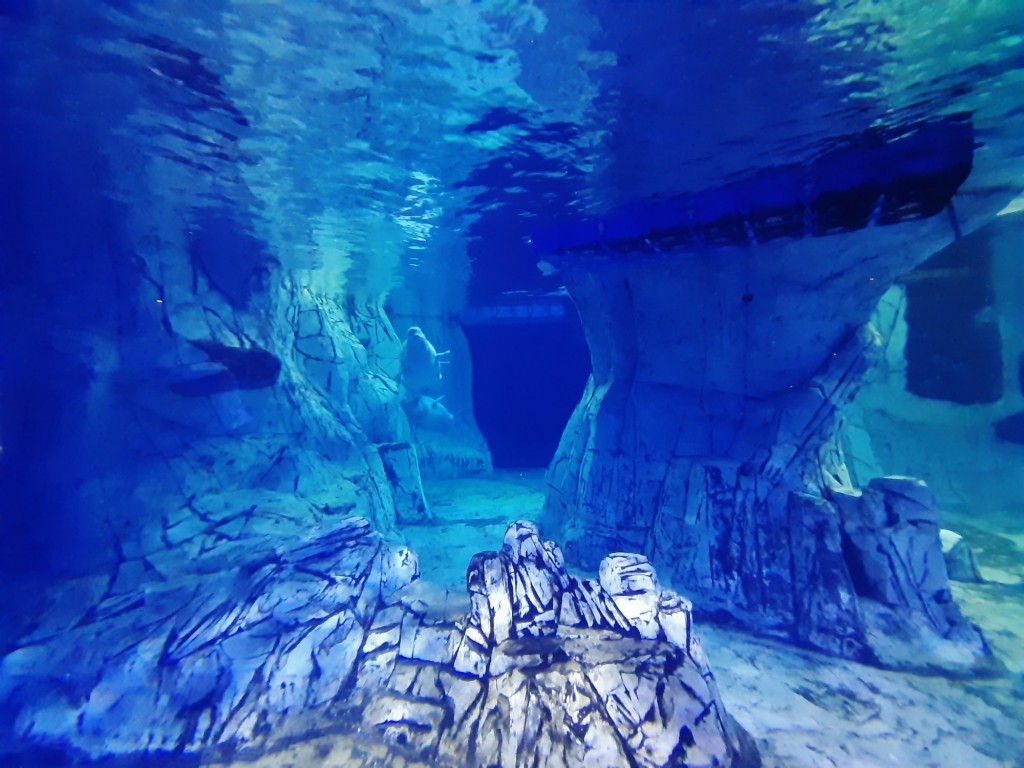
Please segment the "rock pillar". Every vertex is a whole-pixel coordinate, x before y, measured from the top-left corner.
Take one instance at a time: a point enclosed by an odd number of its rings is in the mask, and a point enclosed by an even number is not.
[[[837,440],[844,407],[852,397],[878,343],[864,320],[890,281],[928,252],[910,247],[915,238],[938,242],[949,236],[934,219],[842,236],[630,258],[617,256],[563,269],[568,288],[579,310],[592,355],[593,373],[548,473],[547,526],[559,526],[567,557],[595,566],[598,553],[622,548],[649,556],[669,583],[694,596],[697,607],[841,656],[877,660],[864,624],[863,601],[872,599],[850,575],[849,527],[834,496],[853,492]],[[974,632],[966,666],[989,658],[983,642]]]

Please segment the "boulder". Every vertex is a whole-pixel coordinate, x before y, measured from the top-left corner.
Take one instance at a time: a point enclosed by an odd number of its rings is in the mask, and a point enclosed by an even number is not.
[[[939,532],[937,507],[933,496],[921,480],[891,477],[874,479],[860,494],[847,495],[840,505],[843,515],[843,547],[864,624],[867,643],[877,660],[886,666],[919,671],[971,675],[994,672],[1000,668],[980,630],[963,616],[952,595]]]

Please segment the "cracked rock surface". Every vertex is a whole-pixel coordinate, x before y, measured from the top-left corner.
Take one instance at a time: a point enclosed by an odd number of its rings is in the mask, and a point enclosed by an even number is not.
[[[892,654],[876,653],[867,624],[874,605],[861,605],[842,547],[843,521],[831,493],[854,489],[841,447],[846,411],[878,353],[877,333],[866,322],[887,287],[938,249],[986,221],[1006,204],[1001,194],[966,183],[953,198],[964,214],[958,229],[939,217],[848,234],[825,242],[763,242],[752,248],[666,250],[649,258],[608,258],[597,270],[589,260],[567,261],[561,273],[579,314],[591,355],[592,373],[548,471],[544,523],[554,531],[571,560],[592,568],[607,551],[622,549],[647,555],[665,577],[692,597],[700,610],[729,615],[736,623],[841,657],[905,665]],[[969,663],[933,652],[933,640],[946,632],[925,619],[907,656],[927,657],[932,667],[961,672]],[[901,605],[905,621],[918,623],[917,608],[930,611],[910,598]],[[892,546],[911,543],[898,535]]]
[[[804,387],[759,397],[709,396],[702,390],[630,379],[628,386],[592,377],[549,470],[544,520],[561,527],[569,557],[590,566],[606,550],[620,548],[643,552],[673,582],[692,595],[700,611],[729,616],[740,624],[835,656],[897,668],[967,674],[991,672],[996,665],[981,633],[962,617],[952,597],[941,551],[936,502],[923,483],[905,478],[877,478],[861,491],[853,488],[837,438],[843,412],[876,349],[875,335],[867,326],[850,335]],[[709,402],[722,410],[709,415]],[[677,364],[657,359],[667,369]]]
[[[759,764],[755,748],[725,711],[683,597],[659,587],[654,570],[643,556],[614,553],[603,562],[599,582],[568,575],[558,546],[541,540],[533,523],[511,524],[500,551],[474,556],[467,573],[469,607],[420,581],[416,554],[386,542],[361,518],[349,518],[278,547],[224,550],[219,568],[186,570],[172,578],[150,578],[129,592],[80,590],[60,603],[0,666],[0,694],[14,717],[14,745],[64,746],[93,757],[164,752],[215,759],[225,754],[254,759],[298,740],[323,759],[333,754],[346,765],[417,764],[492,766],[734,766]]]
[[[925,671],[965,674],[994,671],[999,667],[979,629],[964,617],[952,594],[941,543],[938,512],[935,499],[923,482],[908,478],[874,478],[861,493],[834,495],[843,516],[844,549],[864,622],[866,639],[875,657],[886,666]]]

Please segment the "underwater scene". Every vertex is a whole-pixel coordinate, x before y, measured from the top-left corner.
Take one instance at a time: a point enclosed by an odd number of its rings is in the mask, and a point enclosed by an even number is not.
[[[1024,768],[1024,5],[1012,0],[0,0],[0,767],[439,768]]]

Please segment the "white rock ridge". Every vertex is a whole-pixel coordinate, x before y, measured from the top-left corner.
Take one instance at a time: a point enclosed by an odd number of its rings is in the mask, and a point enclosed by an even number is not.
[[[341,732],[384,745],[393,755],[450,766],[735,766],[760,764],[753,743],[725,712],[684,598],[661,588],[646,557],[615,553],[603,562],[600,582],[569,576],[558,546],[541,540],[533,523],[511,524],[501,551],[477,554],[468,568],[469,614],[439,611],[439,592],[420,582],[416,554],[384,542],[363,519],[351,518],[286,546],[260,553],[235,551],[219,571],[145,583],[136,593],[104,596],[80,615],[58,610],[0,664],[0,691],[5,707],[15,713],[15,743],[4,750],[57,745],[95,757],[159,752],[251,755],[328,732]]]

